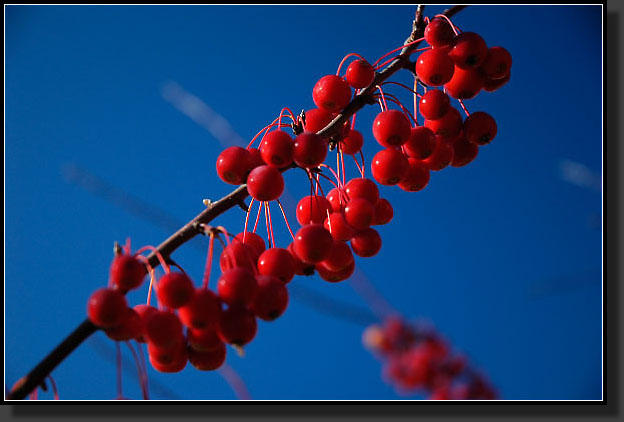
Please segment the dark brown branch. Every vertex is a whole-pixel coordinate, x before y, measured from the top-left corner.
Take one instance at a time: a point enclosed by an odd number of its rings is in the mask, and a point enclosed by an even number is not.
[[[78,327],[33,369],[25,377],[21,378],[9,394],[8,399],[23,399],[43,382],[52,371],[56,367],[86,339],[99,329],[86,318]],[[248,194],[246,185],[240,185],[234,191],[217,201],[209,204],[203,211],[159,245],[157,249],[164,257],[168,257],[179,247],[201,233],[201,224],[206,224],[226,211],[237,206],[247,198]],[[359,93],[331,123],[317,133],[328,139],[338,134],[347,120],[354,114],[366,105],[371,103],[372,95],[379,85],[403,67],[408,60],[411,52],[416,49],[418,43],[414,43],[403,48],[397,58],[381,71],[377,73],[373,82]],[[425,25],[421,15],[425,6],[419,5],[416,12],[416,16],[412,26],[412,31],[405,44],[423,37]],[[161,264],[153,251],[147,257],[150,265],[154,268]],[[450,17],[466,6],[453,6],[443,13]]]

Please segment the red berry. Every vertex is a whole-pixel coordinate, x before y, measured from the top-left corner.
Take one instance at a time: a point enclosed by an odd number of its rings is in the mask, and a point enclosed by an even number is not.
[[[372,224],[370,225],[384,225],[388,223],[392,220],[393,216],[393,208],[388,199],[380,198],[375,206],[375,212]],[[409,174],[408,173],[409,167],[409,160],[408,163],[405,175]]]
[[[266,134],[263,139],[261,145],[260,150],[263,160],[266,164],[281,168],[288,166],[292,162],[293,150],[293,140],[284,130],[276,130]]]
[[[296,270],[295,263],[291,254],[287,249],[273,247],[262,253],[258,259],[257,267],[259,275],[267,275],[274,276],[284,284],[288,283],[293,279]]]
[[[425,41],[434,47],[438,47],[450,44],[453,40],[455,36],[454,32],[450,24],[446,20],[439,18],[437,18],[430,21],[426,27],[424,33]]]
[[[257,278],[258,288],[258,292],[254,300],[250,306],[250,309],[257,317],[267,321],[271,321],[281,316],[287,307],[289,300],[287,288],[284,283],[275,277],[270,275],[259,275]]]
[[[222,366],[225,361],[226,355],[226,348],[224,343],[220,342],[218,346],[214,349],[209,351],[198,351],[192,348],[189,348],[188,353],[188,360],[197,370],[208,371],[215,370]]]
[[[332,121],[335,116],[334,114],[324,110],[317,108],[316,108],[305,111],[305,120],[304,131],[309,132],[316,133],[324,128]]]
[[[481,145],[489,144],[494,138],[497,132],[497,126],[495,120],[488,114],[484,112],[478,111],[471,114],[464,122],[463,129],[466,139],[474,144]]]
[[[260,150],[257,148],[252,148],[254,147],[250,148],[249,149],[249,160],[250,164],[249,171],[253,170],[254,169],[259,166],[266,164],[263,159]]]
[[[509,73],[512,63],[512,58],[508,51],[502,47],[497,46],[489,48],[486,58],[481,65],[481,67],[488,79],[496,80],[504,78]]]
[[[328,213],[332,211],[332,204],[325,197],[318,195],[304,196],[298,203],[296,210],[296,218],[300,225],[313,224],[322,224],[327,217]]]
[[[127,301],[124,295],[118,291],[107,288],[102,288],[95,291],[90,297],[87,304],[87,315],[91,322],[97,326],[103,328],[110,328],[120,325],[126,317]]]
[[[444,116],[451,107],[449,98],[442,90],[430,89],[421,98],[419,104],[419,111],[424,118],[430,120],[435,120]]]
[[[266,245],[264,239],[256,233],[250,232],[249,231],[240,233],[235,236],[234,241],[236,241],[252,247],[257,253],[258,256],[266,249]]]
[[[486,44],[482,37],[473,32],[464,32],[457,35],[453,41],[451,50],[449,51],[448,55],[454,62],[457,66],[463,69],[474,68],[478,67],[485,60],[488,53],[488,49]]]
[[[329,112],[337,112],[342,110],[351,100],[351,89],[344,79],[336,75],[326,75],[317,82],[313,89],[313,100],[316,106],[319,108]]]
[[[478,153],[478,146],[475,144],[470,142],[464,137],[461,138],[453,144],[454,153],[453,151],[453,158],[450,164],[454,167],[461,167],[466,165],[473,161],[476,157]]]
[[[156,286],[156,292],[159,303],[160,303],[167,307],[176,309],[189,303],[192,299],[195,293],[195,289],[192,281],[186,274],[178,272],[169,272],[161,277]]]
[[[138,313],[132,308],[126,308],[126,315],[124,318],[122,323],[118,326],[105,329],[106,335],[113,340],[118,341],[126,341],[131,339],[135,339],[141,336],[142,332],[142,320]]]
[[[237,267],[242,267],[246,268],[251,272],[255,271],[257,259],[260,253],[258,253],[256,248],[247,243],[243,243],[236,241],[234,241],[224,248],[220,257],[220,268],[222,272]]]
[[[312,264],[305,263],[295,254],[294,249],[294,244],[290,243],[287,249],[291,253],[293,260],[295,264],[295,273],[298,275],[314,275],[314,265]]]
[[[348,278],[353,274],[355,267],[355,260],[350,265],[343,269],[339,271],[335,272],[328,270],[325,266],[323,262],[317,264],[315,268],[318,272],[319,276],[324,280],[330,282],[339,282],[344,280]]]
[[[334,212],[341,212],[343,209],[347,201],[347,197],[346,193],[342,192],[337,188],[332,188],[327,195],[326,198],[331,205],[331,210]]]
[[[376,230],[369,227],[356,233],[351,240],[351,246],[355,254],[361,257],[370,257],[376,255],[381,248],[381,238]]]
[[[340,142],[341,148],[343,153],[351,155],[358,153],[362,147],[364,142],[362,134],[359,131],[351,129],[348,134]]]
[[[241,306],[232,306],[223,312],[219,323],[218,334],[222,341],[239,346],[242,346],[248,343],[255,337],[257,330],[257,323],[254,314],[249,310]]]
[[[298,166],[305,168],[311,168],[319,166],[324,161],[327,154],[327,141],[323,138],[311,132],[303,132],[296,137],[295,140],[293,152],[293,159]]]
[[[448,166],[451,162],[453,158],[453,145],[449,142],[439,137],[434,153],[426,159],[421,161],[431,170],[438,171]]]
[[[408,166],[407,158],[400,150],[388,148],[378,152],[372,159],[371,166],[372,175],[377,182],[383,185],[395,185],[400,182],[407,170]]]
[[[218,325],[201,330],[189,328],[187,331],[187,337],[189,346],[197,351],[201,351],[203,352],[213,350],[219,347],[222,343],[222,342],[217,333],[217,329]]]
[[[408,158],[409,166],[405,176],[399,184],[400,188],[406,191],[411,192],[419,191],[426,187],[430,179],[430,170],[422,161],[412,158]]]
[[[222,180],[230,184],[239,184],[243,183],[251,166],[249,151],[243,148],[236,146],[232,146],[221,152],[217,159],[216,166],[217,173]]]
[[[510,72],[508,72],[506,76],[500,79],[495,80],[485,77],[484,82],[484,89],[489,92],[493,92],[497,90],[508,82],[510,78]]]
[[[344,213],[346,222],[355,229],[360,230],[364,229],[370,226],[373,221],[375,210],[375,205],[363,198],[359,198],[355,197],[350,200],[345,207]]]
[[[150,312],[144,316],[144,335],[148,343],[153,343],[156,347],[166,348],[184,340],[182,328],[182,324],[174,312],[157,310],[156,312]]]
[[[353,235],[355,233],[355,229],[350,226],[346,221],[343,212],[335,212],[330,214],[329,219],[325,219],[324,226],[331,234],[335,240],[348,241]]]
[[[147,341],[145,337],[145,322],[149,316],[153,314],[158,312],[157,308],[149,305],[143,304],[139,304],[133,308],[137,313],[140,318],[141,322],[141,330],[140,335],[135,339],[139,342],[144,343]]]
[[[484,81],[479,69],[462,69],[458,67],[455,71],[451,80],[444,85],[449,95],[454,98],[461,99],[470,99],[475,97],[483,87]]]
[[[186,357],[187,355],[187,347],[186,342],[180,341],[168,347],[159,347],[152,343],[148,343],[148,353],[151,361],[155,361],[160,364],[165,366],[170,365]]]
[[[188,357],[186,356],[183,357],[169,365],[164,365],[153,360],[150,355],[150,362],[155,369],[160,372],[167,373],[176,373],[181,371],[185,368],[188,361]]]
[[[456,136],[462,129],[462,118],[457,108],[451,107],[447,113],[442,118],[435,120],[425,120],[424,125],[431,130],[437,135],[447,139]]]
[[[145,265],[134,256],[123,254],[115,256],[113,260],[110,269],[110,278],[113,284],[118,288],[125,291],[139,287],[141,285],[146,274],[146,270]]]
[[[221,310],[221,304],[218,296],[210,290],[203,288],[198,288],[195,292],[192,300],[187,304],[179,309],[179,317],[182,323],[189,328],[198,329],[203,329],[217,325]]]
[[[293,249],[297,257],[302,261],[309,264],[314,264],[321,261],[326,258],[333,243],[333,238],[329,232],[323,225],[317,224],[311,224],[302,227],[297,232],[293,241]]]
[[[424,126],[418,126],[411,129],[411,133],[410,137],[403,147],[408,156],[414,158],[421,160],[430,156],[434,151],[436,143],[436,135],[432,130]]]
[[[263,165],[257,167],[248,174],[247,181],[247,188],[250,195],[257,201],[271,201],[277,199],[282,194],[284,187],[284,183],[283,176],[277,168],[269,165]]]
[[[378,143],[387,148],[399,146],[405,143],[410,136],[411,126],[410,122],[403,112],[396,110],[386,110],[379,113],[376,117],[373,123],[373,134]]]
[[[353,261],[353,255],[349,246],[343,241],[334,240],[334,242],[329,253],[328,257],[321,262],[324,268],[332,272],[338,272],[348,267]]]
[[[454,72],[455,66],[453,61],[446,52],[440,49],[432,49],[424,52],[417,59],[415,68],[417,75],[422,82],[430,86],[441,86],[450,80]]]
[[[365,60],[360,59],[352,62],[348,67],[346,73],[346,80],[350,86],[357,89],[361,89],[366,87],[370,85],[373,81],[375,76],[375,71],[372,65]]]
[[[379,191],[377,186],[372,180],[365,178],[358,178],[360,177],[349,180],[345,186],[345,191],[349,199],[358,198],[362,198],[368,200],[371,204],[375,204],[379,198]]]
[[[219,296],[224,302],[230,305],[241,305],[245,306],[250,304],[256,294],[257,284],[253,273],[245,268],[237,267],[224,272],[218,280],[217,289]]]

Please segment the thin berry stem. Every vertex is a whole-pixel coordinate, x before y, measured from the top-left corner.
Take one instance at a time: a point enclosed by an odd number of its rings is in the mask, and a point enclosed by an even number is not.
[[[207,254],[206,263],[203,280],[202,287],[207,290],[208,288],[210,276],[213,257],[214,236],[215,235],[211,233],[209,241],[209,245]]]
[[[467,109],[464,103],[461,99],[458,99],[458,101],[460,105],[467,117],[471,116]]]
[[[340,63],[337,70],[336,75],[336,76],[340,76],[340,72],[343,65],[347,59],[348,58],[352,56],[356,56],[362,60],[366,61],[362,56],[356,53],[350,53],[344,57]]]
[[[144,379],[142,368],[139,361],[138,357],[134,349],[129,342],[130,341],[125,341],[126,346],[127,346],[131,353],[135,362],[136,368],[137,366],[138,377],[143,397],[144,401],[145,400],[149,399],[147,397],[145,384]]]
[[[285,222],[287,227],[290,234],[294,241],[294,235],[292,231],[291,227],[287,219],[285,212],[281,203],[279,199],[276,200],[282,213]]]

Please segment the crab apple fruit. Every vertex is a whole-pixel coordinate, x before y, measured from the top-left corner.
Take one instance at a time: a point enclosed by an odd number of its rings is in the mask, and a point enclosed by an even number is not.
[[[249,171],[253,170],[254,169],[259,166],[266,164],[263,159],[260,150],[257,148],[252,147],[248,149],[249,153],[249,160],[250,164]]]
[[[269,165],[261,165],[252,170],[247,177],[247,188],[250,195],[257,201],[271,201],[277,199],[282,194],[284,187],[284,183],[283,176],[277,168]]]
[[[161,277],[156,286],[156,292],[159,303],[160,303],[167,307],[175,309],[185,305],[191,301],[195,292],[195,289],[192,281],[186,274],[178,272],[169,272]]]
[[[198,288],[190,302],[178,309],[179,317],[182,323],[187,327],[195,329],[204,329],[217,324],[221,310],[221,304],[218,296],[213,292],[205,288]]]
[[[462,129],[463,121],[460,112],[452,106],[447,113],[442,118],[434,120],[425,120],[424,125],[431,130],[437,135],[443,138],[451,138],[457,135]]]
[[[259,256],[258,249],[245,242],[245,243],[236,241],[232,242],[224,248],[220,256],[220,268],[222,272],[237,267],[242,267],[246,268],[251,272],[255,271],[256,263],[258,256]]]
[[[276,130],[266,134],[263,139],[261,145],[260,150],[263,161],[267,164],[279,168],[287,167],[292,161],[294,144],[292,138],[284,130]]]
[[[488,144],[495,138],[497,131],[497,126],[495,120],[488,114],[482,111],[478,111],[471,114],[464,122],[463,131],[467,140],[475,144],[480,145]]]
[[[455,37],[452,43],[452,47],[448,53],[448,55],[452,60],[456,66],[463,69],[474,68],[478,67],[485,60],[488,53],[488,49],[486,44],[482,37],[473,32],[462,32]]]
[[[449,97],[442,90],[430,89],[422,96],[419,102],[419,111],[424,118],[430,120],[435,120],[444,116],[448,111],[451,106]]]
[[[181,359],[187,355],[187,344],[183,340],[168,347],[159,347],[152,343],[148,343],[147,350],[148,348],[148,353],[151,359],[163,365],[170,365],[175,362]]]
[[[409,158],[409,167],[405,176],[399,184],[400,188],[407,192],[416,192],[425,188],[429,182],[430,175],[429,168],[421,161],[414,158]]]
[[[257,277],[258,291],[256,296],[249,309],[255,314],[255,316],[266,321],[270,321],[274,320],[283,314],[287,307],[289,302],[288,291],[284,283],[276,277],[269,275],[260,275]]]
[[[484,90],[485,90],[489,92],[493,92],[497,90],[508,82],[510,78],[510,72],[508,72],[506,76],[500,79],[495,80],[485,77],[484,82]]]
[[[151,312],[145,315],[144,320],[144,336],[148,343],[153,343],[155,346],[165,348],[172,346],[177,343],[184,340],[182,324],[176,314],[171,311],[164,311],[158,310],[155,312]]]
[[[334,189],[330,190],[326,196],[326,200],[327,199],[331,205],[331,211],[336,212],[341,212],[343,209],[347,201],[347,197],[346,193],[342,192],[337,188],[332,188]]]
[[[145,304],[140,304],[133,307],[137,313],[141,321],[141,330],[140,335],[135,338],[139,342],[144,343],[147,341],[145,337],[145,322],[149,316],[153,314],[158,312],[158,308]]]
[[[329,231],[322,225],[318,224],[312,224],[301,227],[297,232],[293,241],[293,250],[298,258],[305,263],[310,264],[315,264],[326,258],[333,243],[333,238]]]
[[[321,130],[327,126],[331,122],[335,116],[333,113],[317,108],[316,108],[305,111],[305,118],[304,131],[309,132],[315,133]]]
[[[226,355],[226,349],[225,344],[221,342],[215,349],[208,351],[199,351],[189,347],[188,354],[188,359],[192,366],[199,370],[206,371],[215,370],[222,366],[225,361]]]
[[[293,260],[295,264],[295,274],[300,275],[314,275],[314,264],[309,264],[304,262],[298,257],[294,251],[294,243],[289,243],[287,250],[291,253]]]
[[[257,330],[257,322],[253,312],[242,306],[231,306],[222,313],[218,328],[218,334],[221,340],[224,342],[238,346],[242,346],[248,343],[255,337]]]
[[[95,291],[90,297],[87,304],[87,314],[90,321],[97,326],[103,328],[111,328],[120,325],[126,317],[127,301],[124,295],[118,291],[108,288],[102,288]]]
[[[295,274],[295,263],[290,252],[286,249],[274,247],[268,249],[260,255],[257,262],[258,274],[266,276],[273,276],[284,284],[288,283],[292,280]]]
[[[410,136],[411,126],[410,122],[403,112],[396,110],[386,110],[379,113],[374,120],[373,125],[373,135],[379,144],[387,148],[399,146],[405,143]]]
[[[357,89],[361,89],[366,87],[370,85],[373,81],[375,76],[375,71],[372,65],[365,60],[360,59],[354,61],[348,66],[345,77],[348,84],[352,87]]]
[[[167,373],[176,373],[182,371],[186,366],[188,362],[188,353],[185,346],[184,352],[180,351],[175,356],[175,360],[168,364],[162,364],[157,360],[150,354],[148,354],[150,362],[155,369],[160,372]]]
[[[436,135],[432,130],[424,126],[418,126],[411,129],[411,134],[409,139],[403,146],[405,153],[410,157],[421,160],[430,156],[434,151],[436,143]]]
[[[297,165],[303,168],[313,168],[319,166],[324,161],[327,154],[327,141],[315,133],[309,132],[303,132],[295,138],[293,153],[293,159]]]
[[[108,328],[104,330],[106,335],[113,340],[118,341],[126,341],[131,339],[135,339],[141,336],[142,332],[142,320],[138,313],[132,308],[125,308],[126,315],[124,318],[122,323],[118,326]]]
[[[326,269],[332,272],[338,272],[344,269],[350,265],[354,258],[350,248],[348,244],[343,241],[339,241],[334,239],[334,242],[332,246],[329,254],[327,258],[321,261],[321,265]]]
[[[373,158],[371,165],[371,169],[373,177],[380,184],[389,186],[398,184],[407,171],[408,163],[406,156],[399,150],[390,148],[388,148],[378,152]]]
[[[438,141],[435,149],[433,154],[426,159],[422,161],[430,170],[437,171],[441,170],[446,167],[450,164],[453,158],[454,149],[452,143],[439,137],[438,136]]]
[[[251,303],[256,293],[257,285],[254,274],[247,269],[242,267],[237,267],[223,272],[217,283],[217,288],[218,294],[222,301],[230,305],[241,305],[245,306]]]
[[[213,350],[218,347],[222,342],[217,333],[217,325],[204,329],[197,329],[189,328],[187,331],[187,340],[190,347],[198,351],[208,351]]]
[[[350,242],[354,253],[361,257],[370,257],[376,255],[381,248],[381,238],[378,232],[374,229],[369,227],[363,230],[358,231],[353,237]]]
[[[454,98],[463,100],[464,99],[470,99],[475,97],[481,90],[483,88],[484,82],[482,75],[479,69],[462,69],[457,67],[450,81],[444,85],[449,95]]]
[[[393,208],[388,199],[380,198],[375,206],[375,212],[372,224],[370,225],[384,225],[388,223],[392,220],[393,216]],[[407,175],[407,171],[409,170],[409,159],[408,162],[406,172],[404,176]]]
[[[217,173],[224,182],[235,185],[243,183],[251,166],[249,151],[243,148],[236,146],[232,146],[221,152],[217,159],[216,166]]]
[[[372,204],[376,204],[379,198],[379,191],[377,185],[371,180],[366,178],[362,178],[358,177],[350,180],[346,184],[344,188],[346,194],[349,199],[358,198],[362,198],[368,200]]]
[[[134,256],[125,254],[119,254],[113,260],[110,269],[110,281],[118,288],[125,291],[137,288],[142,284],[144,278],[147,273],[145,265],[138,259]]]
[[[361,230],[370,226],[373,220],[375,212],[375,205],[363,198],[356,198],[352,198],[346,205],[344,212],[346,222],[356,230]]]
[[[426,51],[421,54],[416,61],[415,70],[419,79],[429,86],[440,86],[451,80],[455,69],[455,65],[453,61],[443,49],[434,49],[436,48]]]
[[[502,79],[508,74],[512,64],[512,58],[509,52],[505,48],[498,46],[489,48],[486,58],[480,67],[488,78],[494,80]]]
[[[296,212],[296,218],[300,225],[313,224],[322,224],[329,212],[332,212],[333,207],[330,201],[324,197],[319,195],[309,195],[300,199],[297,205]]]
[[[360,151],[362,147],[364,142],[362,134],[358,130],[351,129],[349,132],[340,142],[341,149],[343,153],[351,155],[355,154]]]
[[[355,268],[355,260],[350,265],[339,271],[335,272],[328,270],[325,266],[323,262],[317,264],[315,268],[318,272],[319,276],[324,280],[332,283],[339,282],[345,280],[350,277],[353,273]]]
[[[457,141],[453,145],[453,157],[451,162],[451,166],[456,167],[461,167],[466,165],[473,161],[477,157],[479,146],[474,144],[463,137]]]
[[[342,110],[351,100],[351,89],[346,81],[342,78],[336,75],[326,75],[320,79],[315,85],[313,89],[313,100],[316,106],[319,108],[329,112],[337,112]]]
[[[239,242],[252,247],[259,256],[266,249],[266,245],[264,240],[262,237],[255,233],[247,231],[248,232],[242,232],[236,235],[233,242]]]
[[[446,20],[439,18],[435,18],[429,22],[429,24],[425,27],[424,34],[425,41],[434,47],[439,47],[447,45],[451,43],[455,36],[454,32],[450,24]]]
[[[343,212],[332,212],[329,216],[324,223],[324,227],[330,232],[332,236],[335,240],[348,241],[352,237],[356,230],[350,226],[346,221]]]

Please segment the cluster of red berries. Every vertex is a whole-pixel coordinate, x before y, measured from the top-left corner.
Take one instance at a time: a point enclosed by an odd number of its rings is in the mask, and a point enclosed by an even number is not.
[[[492,400],[497,398],[497,393],[483,375],[470,368],[465,357],[459,354],[452,354],[447,344],[438,333],[430,329],[411,325],[398,316],[393,316],[386,319],[382,325],[371,325],[365,331],[363,337],[364,344],[384,361],[383,372],[384,378],[399,391],[406,394],[421,393],[433,400]]]

